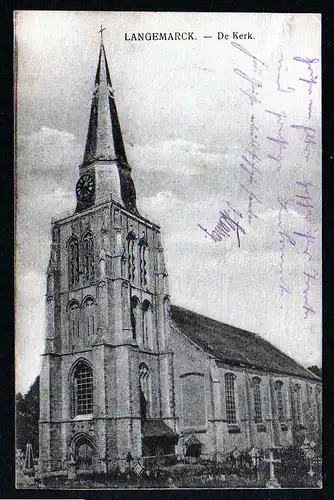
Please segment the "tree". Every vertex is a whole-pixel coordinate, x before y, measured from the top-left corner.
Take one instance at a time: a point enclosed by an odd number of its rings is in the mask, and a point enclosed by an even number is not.
[[[32,444],[34,455],[38,456],[39,440],[39,432],[38,428],[39,414],[39,384],[40,378],[38,375],[34,382],[25,396],[20,393],[16,394],[16,447],[24,451],[27,443],[29,442]]]
[[[23,450],[27,441],[26,430],[26,406],[25,399],[20,392],[16,396],[16,447]]]
[[[313,365],[309,367],[308,366],[308,370],[309,370],[319,377],[322,378],[322,368],[317,367],[319,366]]]

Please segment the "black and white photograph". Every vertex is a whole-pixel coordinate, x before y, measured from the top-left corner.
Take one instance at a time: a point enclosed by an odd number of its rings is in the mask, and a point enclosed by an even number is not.
[[[16,489],[97,490],[204,489],[322,489],[322,269],[321,14],[259,13],[48,11],[14,11],[15,189],[15,471]]]

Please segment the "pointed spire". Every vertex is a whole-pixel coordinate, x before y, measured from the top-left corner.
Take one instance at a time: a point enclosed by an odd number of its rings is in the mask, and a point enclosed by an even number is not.
[[[103,31],[106,29],[101,27],[99,32],[101,35],[101,40],[99,57],[92,100],[90,118],[83,163],[84,166],[97,160],[113,161],[117,161],[123,164],[127,162],[117,110],[104,46],[103,41]]]
[[[95,191],[95,197],[87,203],[78,200],[77,211],[84,210],[106,196],[106,190],[110,191],[111,197],[118,202],[122,202],[127,209],[139,215],[136,203],[136,191],[131,175],[131,168],[127,161],[112,85],[102,36],[104,29],[101,25],[99,32],[101,36],[100,50],[91,107],[90,119],[83,162],[79,168],[80,175],[83,169],[92,167],[92,171],[98,169],[98,161],[109,162],[110,172],[100,173],[99,181]]]

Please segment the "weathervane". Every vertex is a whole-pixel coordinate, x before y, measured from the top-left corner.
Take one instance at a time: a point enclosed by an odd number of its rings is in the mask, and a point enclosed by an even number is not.
[[[101,44],[103,41],[103,31],[107,30],[105,29],[107,28],[103,28],[102,23],[99,31],[101,38]]]

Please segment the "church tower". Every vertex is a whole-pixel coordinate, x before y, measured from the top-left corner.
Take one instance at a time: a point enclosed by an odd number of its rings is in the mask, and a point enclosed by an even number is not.
[[[124,463],[130,451],[133,458],[139,458],[146,454],[155,454],[157,445],[164,447],[163,452],[171,452],[177,440],[173,378],[173,353],[168,350],[169,322],[169,292],[159,227],[139,214],[136,203],[136,193],[125,151],[103,40],[101,27],[101,42],[94,88],[85,150],[75,189],[77,201],[75,212],[71,215],[53,221],[51,250],[47,273],[45,350],[43,355],[40,385],[40,461],[44,471],[66,470],[73,463],[78,471],[82,469],[108,473],[116,464]],[[155,438],[152,442],[152,428]]]

